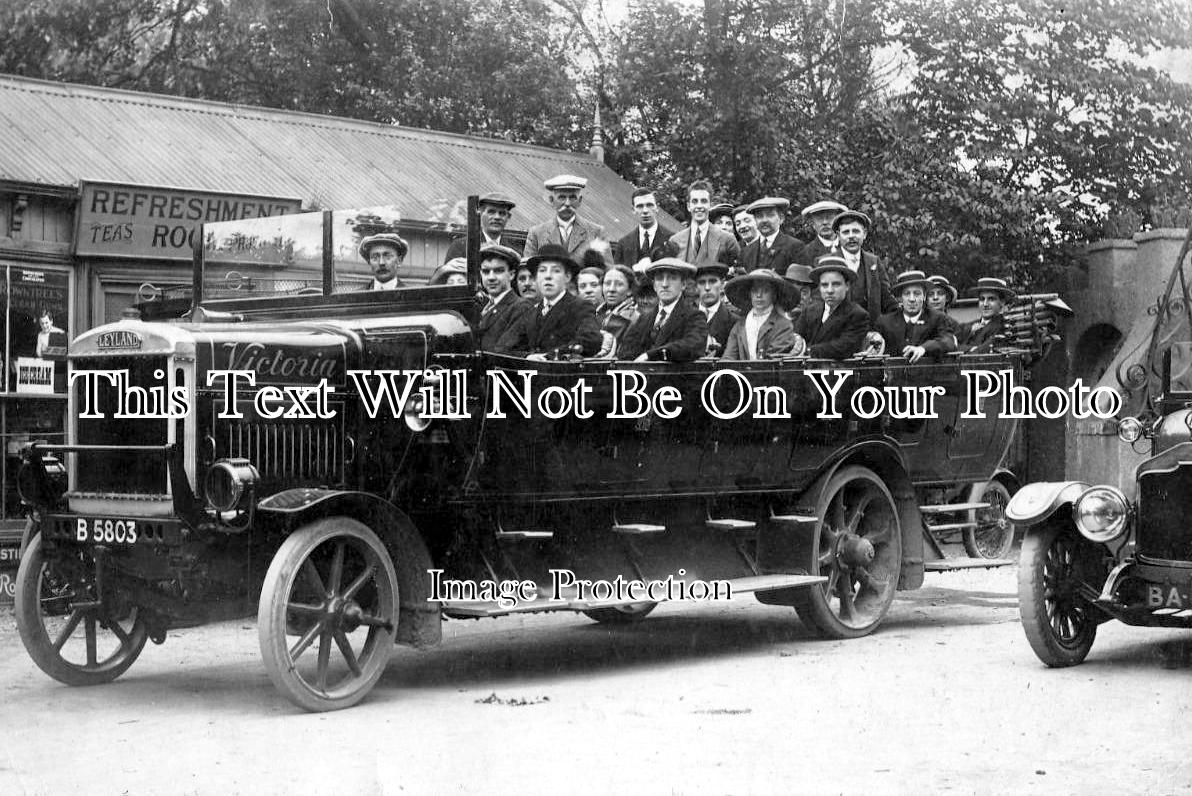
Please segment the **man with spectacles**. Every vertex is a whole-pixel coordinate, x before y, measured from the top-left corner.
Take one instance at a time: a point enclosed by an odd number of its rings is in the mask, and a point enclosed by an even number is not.
[[[367,289],[373,291],[397,290],[405,285],[397,277],[397,271],[408,251],[408,243],[395,233],[382,233],[363,238],[359,246],[359,253],[362,259],[368,263],[373,273],[373,281]]]

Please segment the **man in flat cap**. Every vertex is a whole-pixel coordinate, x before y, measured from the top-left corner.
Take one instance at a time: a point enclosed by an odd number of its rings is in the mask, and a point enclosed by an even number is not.
[[[830,254],[840,254],[841,251],[837,235],[833,229],[833,222],[836,216],[848,210],[843,204],[830,200],[821,200],[805,207],[800,213],[816,234],[816,238],[804,246],[798,262],[809,267],[814,267],[818,258]]]
[[[690,215],[690,225],[669,238],[677,251],[677,258],[698,268],[711,263],[719,263],[732,267],[739,259],[740,247],[734,236],[709,223],[709,212],[712,206],[710,183],[700,180],[690,184],[687,191],[687,208]]]
[[[784,275],[789,265],[799,260],[802,245],[798,240],[782,231],[781,227],[790,203],[787,199],[779,197],[766,197],[750,203],[748,210],[755,220],[759,233],[759,238],[745,248],[741,256],[741,265],[747,273],[762,267]]]
[[[517,295],[512,288],[513,276],[520,262],[520,256],[516,250],[499,244],[488,243],[482,246],[480,252],[480,280],[487,300],[481,312],[477,325],[478,344],[481,350],[500,351],[498,344],[502,337],[509,329],[522,322],[525,315],[534,310],[534,302]]]
[[[505,194],[497,192],[491,192],[478,197],[478,213],[482,235],[481,246],[488,244],[499,244],[520,252],[522,246],[503,234],[515,205],[512,199]],[[467,245],[467,238],[464,234],[453,239],[444,258],[444,263],[458,257],[466,257]]]
[[[578,215],[583,200],[582,191],[586,186],[588,179],[574,175],[562,174],[545,181],[544,186],[549,192],[550,203],[554,211],[554,217],[548,221],[533,227],[528,232],[524,255],[533,258],[544,245],[553,244],[560,246],[578,261],[582,261],[584,255],[596,240],[603,239],[604,231],[601,225],[583,221]]]
[[[634,229],[619,239],[615,254],[615,262],[632,268],[641,264],[642,269],[653,258],[653,254],[674,234],[659,224],[657,217],[658,206],[654,190],[647,188],[638,188],[632,193],[631,201],[637,225]]]
[[[685,286],[695,275],[696,267],[678,258],[667,257],[653,261],[648,267],[646,273],[652,280],[658,303],[656,307],[640,315],[623,334],[618,352],[618,358],[637,361],[663,361],[686,362],[695,360],[704,355],[707,343],[708,327],[704,315],[683,297]]]
[[[833,219],[832,226],[839,238],[841,249],[840,255],[857,278],[851,292],[852,300],[869,314],[872,324],[885,313],[894,311],[898,307],[890,288],[889,277],[876,254],[862,249],[871,227],[869,216],[861,212],[851,210],[840,213]]]
[[[850,357],[859,351],[869,326],[868,314],[849,297],[858,277],[840,256],[829,255],[820,258],[818,266],[811,270],[809,277],[819,288],[819,299],[805,307],[793,330],[806,341],[808,355],[815,358],[842,359]]]
[[[564,358],[576,353],[591,357],[600,350],[602,338],[593,305],[580,299],[567,290],[580,272],[580,265],[567,250],[557,244],[547,244],[527,261],[536,274],[536,285],[541,301],[523,315],[521,322],[508,329],[496,343],[496,350],[512,352],[533,359]]]
[[[397,271],[408,251],[408,244],[397,233],[381,233],[365,237],[361,242],[358,250],[362,259],[369,264],[373,272],[373,280],[367,290],[376,291],[396,290],[404,285],[397,277]]]

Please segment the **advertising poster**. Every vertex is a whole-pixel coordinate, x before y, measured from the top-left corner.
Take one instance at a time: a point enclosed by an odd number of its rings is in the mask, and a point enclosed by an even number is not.
[[[56,332],[69,334],[68,274],[31,268],[14,267],[9,269],[8,291],[9,319],[9,339],[7,376],[13,391],[28,394],[65,393],[66,364],[62,361],[51,362],[46,356],[54,353],[51,349],[51,335]],[[52,371],[52,385],[47,385],[47,376]]]

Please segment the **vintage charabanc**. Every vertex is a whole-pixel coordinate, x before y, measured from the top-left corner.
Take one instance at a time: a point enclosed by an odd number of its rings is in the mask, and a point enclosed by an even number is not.
[[[912,365],[897,357],[637,364],[568,358],[539,362],[476,351],[476,251],[471,251],[470,284],[367,292],[368,268],[354,254],[367,214],[326,212],[205,226],[193,283],[181,300],[166,292],[122,320],[81,334],[68,348],[73,383],[67,444],[31,444],[19,482],[30,517],[15,604],[22,641],[39,668],[66,684],[109,682],[133,664],[148,639],[161,644],[170,629],[257,612],[262,656],[272,681],[292,702],[315,712],[352,706],[375,685],[396,642],[420,647],[439,641],[442,621],[533,611],[577,611],[609,624],[639,621],[662,599],[707,597],[704,588],[756,594],[763,603],[794,607],[803,620],[832,638],[863,636],[878,627],[898,589],[918,588],[926,571],[1010,563],[1002,559],[946,556],[940,534],[968,533],[972,553],[1005,551],[1013,531],[1001,512],[1015,483],[1002,466],[1017,421],[998,418],[996,397],[975,417],[964,416],[969,371],[1004,372],[1020,383],[1038,340],[1009,341],[1007,350]],[[849,396],[863,390],[896,394],[938,387],[933,419],[854,411]],[[643,380],[648,396],[673,387],[683,411],[671,418],[660,404],[634,417],[611,418],[614,378]],[[848,371],[838,394],[840,417],[826,417],[810,372],[829,378]],[[587,417],[556,410],[585,384]],[[671,591],[608,591],[617,580],[670,585]],[[408,401],[385,405],[380,384],[413,389]],[[781,402],[782,415],[766,418],[752,401]],[[518,399],[533,407],[526,418],[513,410]]]
[[[1018,591],[1022,625],[1033,652],[1049,667],[1065,667],[1081,663],[1091,651],[1099,625],[1112,619],[1139,626],[1192,628],[1192,528],[1186,523],[1192,503],[1192,306],[1189,293],[1190,269],[1187,262],[1192,236],[1190,229],[1157,306],[1150,339],[1139,362],[1126,362],[1118,369],[1120,389],[1128,398],[1118,426],[1118,437],[1140,454],[1150,453],[1135,469],[1132,496],[1113,484],[1097,485],[1078,480],[1029,484],[1010,501],[1007,514],[1026,528],[1020,559]]]

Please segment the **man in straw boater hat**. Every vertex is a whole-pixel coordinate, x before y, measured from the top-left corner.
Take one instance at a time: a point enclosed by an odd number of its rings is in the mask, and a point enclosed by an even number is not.
[[[684,288],[696,273],[696,267],[673,256],[653,261],[647,268],[647,276],[652,279],[653,289],[658,301],[657,306],[641,314],[624,333],[618,353],[618,358],[639,361],[665,361],[686,362],[694,360],[704,355],[707,343],[708,329],[704,315],[684,298]]]
[[[490,192],[479,197],[477,213],[480,221],[480,228],[482,233],[481,246],[488,244],[500,244],[520,252],[521,246],[503,233],[511,216],[512,211],[516,206],[512,199],[504,193]],[[455,258],[466,257],[467,241],[466,235],[455,237],[448,248],[443,262],[447,262]]]
[[[885,314],[878,319],[876,329],[884,339],[886,353],[907,358],[913,364],[926,356],[938,361],[945,353],[956,349],[955,339],[947,327],[946,316],[925,306],[926,295],[931,283],[923,272],[918,270],[910,270],[899,274],[893,287],[901,305],[900,309]]]
[[[850,357],[859,350],[869,326],[869,314],[850,299],[850,292],[858,277],[841,256],[828,255],[820,258],[816,267],[812,269],[809,276],[819,289],[819,299],[808,304],[795,326],[795,332],[806,341],[808,355],[815,358],[842,359]]]
[[[541,300],[522,316],[521,321],[507,330],[497,342],[497,349],[524,355],[532,359],[544,359],[548,356],[568,356],[575,352],[590,357],[599,351],[602,340],[593,305],[568,292],[568,286],[574,282],[580,269],[579,263],[562,247],[549,243],[528,259],[528,264],[535,272],[537,290]]]
[[[816,233],[816,238],[804,246],[799,261],[802,265],[814,266],[819,257],[831,254],[841,254],[839,240],[833,228],[833,222],[836,216],[847,211],[847,207],[840,203],[832,200],[820,200],[802,209],[801,215]]]
[[[481,312],[477,325],[480,350],[499,351],[498,342],[509,329],[522,321],[523,317],[534,309],[533,302],[518,295],[512,288],[513,276],[520,262],[520,256],[516,250],[499,244],[489,243],[480,248],[480,275],[481,285],[487,300]]]
[[[782,227],[790,201],[780,197],[764,197],[751,203],[748,208],[756,223],[760,236],[745,248],[739,261],[746,272],[762,268],[770,269],[778,274],[784,274],[788,266],[800,259],[802,244],[795,238],[782,231]]]
[[[724,359],[741,360],[754,360],[781,356],[791,351],[796,343],[792,324],[783,313],[798,302],[798,292],[795,286],[770,269],[761,268],[731,279],[725,289],[731,301],[739,307],[751,307],[745,316],[735,324],[729,335],[724,354]]]
[[[1006,306],[1014,301],[1016,297],[1014,292],[1003,279],[992,277],[981,277],[974,288],[968,292],[977,295],[980,314],[978,319],[962,326],[960,333],[960,350],[970,353],[984,353],[992,350],[997,335],[1003,331],[1004,322],[1002,314]]]
[[[872,323],[884,313],[892,311],[898,307],[890,291],[889,278],[877,255],[862,248],[871,227],[871,221],[867,215],[858,211],[849,210],[835,216],[831,225],[839,238],[841,249],[839,254],[857,278],[851,290],[851,299],[868,312]]]
[[[359,245],[358,251],[362,259],[372,268],[373,281],[365,290],[378,291],[395,290],[404,286],[397,276],[397,272],[409,249],[407,242],[395,233],[381,233],[365,237]]]
[[[604,231],[601,225],[582,220],[578,215],[583,199],[582,192],[588,183],[586,178],[562,173],[543,182],[549,194],[549,202],[555,214],[551,219],[528,230],[524,254],[527,258],[535,256],[544,245],[551,244],[560,246],[578,261],[582,261],[584,255],[596,240],[603,239]]]
[[[741,316],[731,303],[724,298],[725,283],[729,270],[727,266],[714,262],[696,269],[695,279],[698,296],[698,309],[703,314],[708,325],[708,341],[707,352],[715,356],[723,352],[730,332]]]

